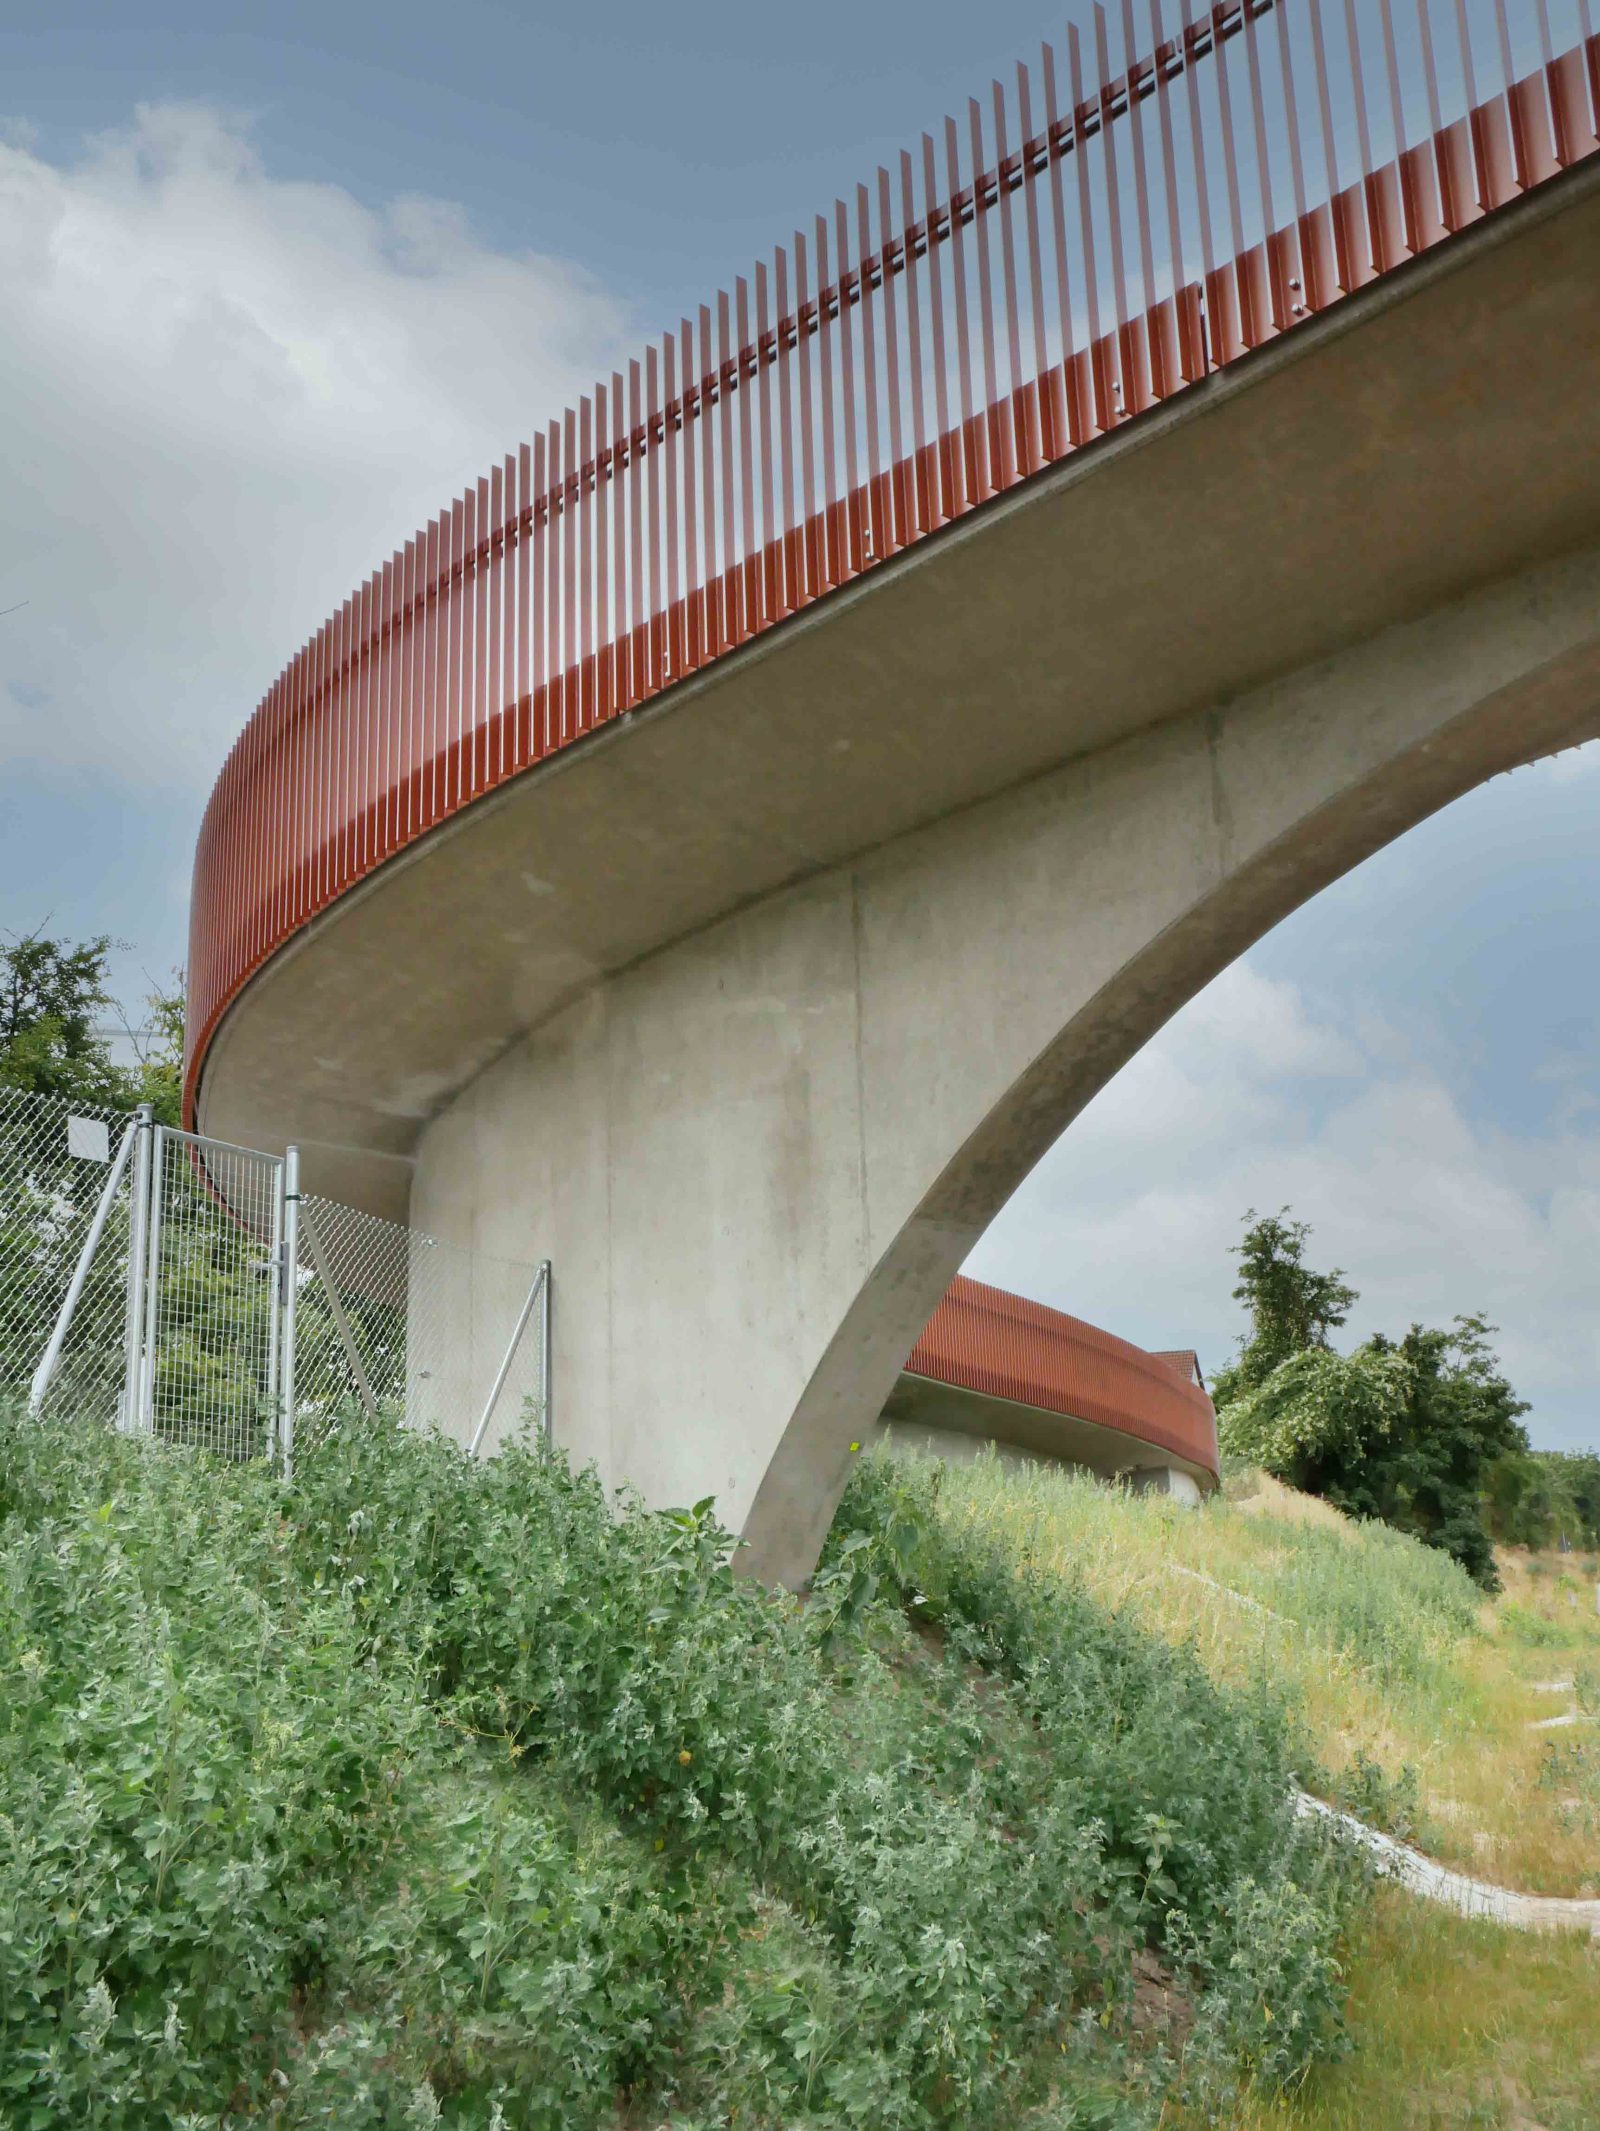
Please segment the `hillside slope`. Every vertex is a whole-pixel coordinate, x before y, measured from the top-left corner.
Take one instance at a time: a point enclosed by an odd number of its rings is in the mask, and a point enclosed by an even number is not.
[[[1600,1895],[1600,1723],[1600,1621],[1594,1609],[1599,1564],[1592,1557],[1503,1555],[1504,1594],[1489,1602],[1450,1560],[1383,1526],[1356,1522],[1255,1472],[1230,1480],[1226,1497],[1195,1516],[1158,1497],[1134,1497],[1044,1469],[1008,1474],[981,1462],[942,1483],[941,1511],[960,1528],[988,1535],[1028,1562],[1082,1579],[1100,1601],[1195,1649],[1212,1678],[1237,1683],[1277,1681],[1306,1740],[1305,1784],[1461,1869],[1534,1893]]]
[[[1249,1473],[1198,1515],[1042,1469],[1021,1473],[983,1464],[939,1476],[939,1517],[953,1528],[983,1535],[1038,1573],[1062,1575],[1198,1656],[1218,1681],[1275,1685],[1300,1742],[1304,1780],[1464,1867],[1511,1884],[1582,1893],[1600,1880],[1600,1723],[1600,1626],[1593,1615],[1596,1563],[1587,1557],[1502,1555],[1503,1596],[1487,1603],[1448,1561],[1391,1532],[1352,1523],[1324,1504]],[[1225,2124],[1232,2131],[1590,2131],[1600,2124],[1600,2066],[1591,2013],[1600,1987],[1600,1943],[1572,1934],[1544,1938],[1462,1918],[1385,1887],[1340,1949],[1349,1987],[1345,2054],[1310,2066],[1288,2093],[1258,2089],[1214,2113],[1168,2105],[1167,2125]]]
[[[1291,1735],[1270,1694],[1214,1683],[1193,1656],[939,1516],[929,1475],[864,1467],[807,1604],[735,1580],[709,1507],[650,1515],[531,1447],[476,1464],[447,1442],[349,1422],[301,1445],[294,1484],[153,1443],[0,1415],[0,2123],[120,2131],[165,2122],[616,2131],[623,2126],[1150,2131],[1181,2094],[1211,2122],[1249,2082],[1291,2082],[1338,2041],[1339,1944],[1366,1897],[1356,1861],[1290,1812]]]

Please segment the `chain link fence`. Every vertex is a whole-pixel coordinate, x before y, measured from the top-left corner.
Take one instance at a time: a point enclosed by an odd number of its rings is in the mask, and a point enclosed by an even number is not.
[[[50,1416],[93,1418],[237,1459],[278,1453],[288,1466],[297,1427],[356,1406],[415,1427],[438,1427],[479,1451],[524,1421],[550,1435],[550,1267],[446,1245],[422,1232],[298,1190],[298,1162],[102,1110],[73,1107],[47,1096],[0,1088],[0,1392]]]
[[[296,1397],[314,1411],[354,1399],[370,1410],[388,1410],[412,1427],[434,1427],[478,1447],[526,1419],[543,1434],[549,1432],[548,1345],[550,1292],[547,1268],[445,1244],[415,1228],[390,1222],[331,1200],[306,1193],[298,1206],[299,1289],[296,1318]]]
[[[130,1118],[110,1109],[65,1103],[33,1092],[0,1087],[0,1395],[27,1400],[90,1241],[94,1241],[43,1411],[120,1419],[129,1344],[127,1267],[132,1199]]]

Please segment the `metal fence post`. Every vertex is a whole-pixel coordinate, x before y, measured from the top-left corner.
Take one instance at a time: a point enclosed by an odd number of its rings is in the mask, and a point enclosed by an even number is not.
[[[542,1436],[547,1449],[553,1445],[552,1386],[553,1375],[552,1332],[553,1309],[552,1300],[553,1278],[551,1261],[547,1259],[541,1265],[542,1294],[541,1299],[541,1376]]]
[[[139,1433],[153,1434],[156,1373],[160,1330],[160,1294],[165,1156],[165,1128],[153,1125],[149,1136],[148,1201],[145,1228],[144,1337],[133,1426]]]
[[[468,1455],[476,1457],[489,1427],[519,1346],[534,1310],[543,1295],[548,1301],[549,1261],[545,1261],[539,1268],[517,1320],[481,1416],[468,1446]]]
[[[154,1130],[153,1105],[138,1105],[134,1122],[133,1180],[131,1188],[123,1387],[117,1422],[118,1432],[133,1432],[137,1427],[140,1413],[149,1225],[152,1142]]]
[[[266,1378],[269,1442],[275,1453],[277,1447],[281,1418],[281,1363],[282,1280],[284,1225],[284,1161],[280,1158],[273,1164],[272,1221],[268,1259],[269,1275],[268,1345]]]
[[[292,1479],[296,1401],[296,1346],[299,1250],[300,1173],[298,1145],[286,1148],[283,1171],[282,1324],[279,1355],[281,1387],[279,1447],[283,1479],[286,1483]]]

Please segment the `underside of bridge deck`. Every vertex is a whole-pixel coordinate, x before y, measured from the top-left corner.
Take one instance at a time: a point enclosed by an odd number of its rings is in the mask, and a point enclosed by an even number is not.
[[[300,1141],[310,1186],[481,1245],[555,1260],[559,1438],[656,1502],[716,1493],[757,1574],[792,1582],[808,1573],[850,1459],[934,1305],[992,1214],[1086,1101],[1214,973],[1322,885],[1487,775],[1600,732],[1600,438],[1592,386],[1600,329],[1600,172],[1591,163],[967,518],[457,816],[332,907],[250,981],[211,1042],[199,1098],[205,1130],[264,1147]]]

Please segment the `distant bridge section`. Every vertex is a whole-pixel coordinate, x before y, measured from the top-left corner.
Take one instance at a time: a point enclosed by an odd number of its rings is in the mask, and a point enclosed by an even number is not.
[[[762,1574],[806,1574],[849,1459],[977,1234],[1083,1102],[1201,983],[1319,886],[1487,774],[1600,731],[1600,441],[1593,411],[1600,308],[1600,44],[1585,0],[1121,0],[885,168],[489,471],[384,563],[286,667],[234,746],[207,811],[196,859],[186,1103],[210,1133],[254,1145],[303,1144],[309,1188],[514,1256],[536,1238],[557,1264],[556,1366],[564,1440],[655,1500],[716,1492]]]
[[[1182,1493],[1190,1501],[1215,1488],[1219,1475],[1216,1417],[1192,1354],[1153,1354],[1065,1312],[964,1276],[957,1276],[919,1338],[884,1409],[893,1436],[912,1447],[945,1455],[975,1455],[992,1443],[1000,1452],[1083,1468],[1105,1479],[1122,1478]]]

